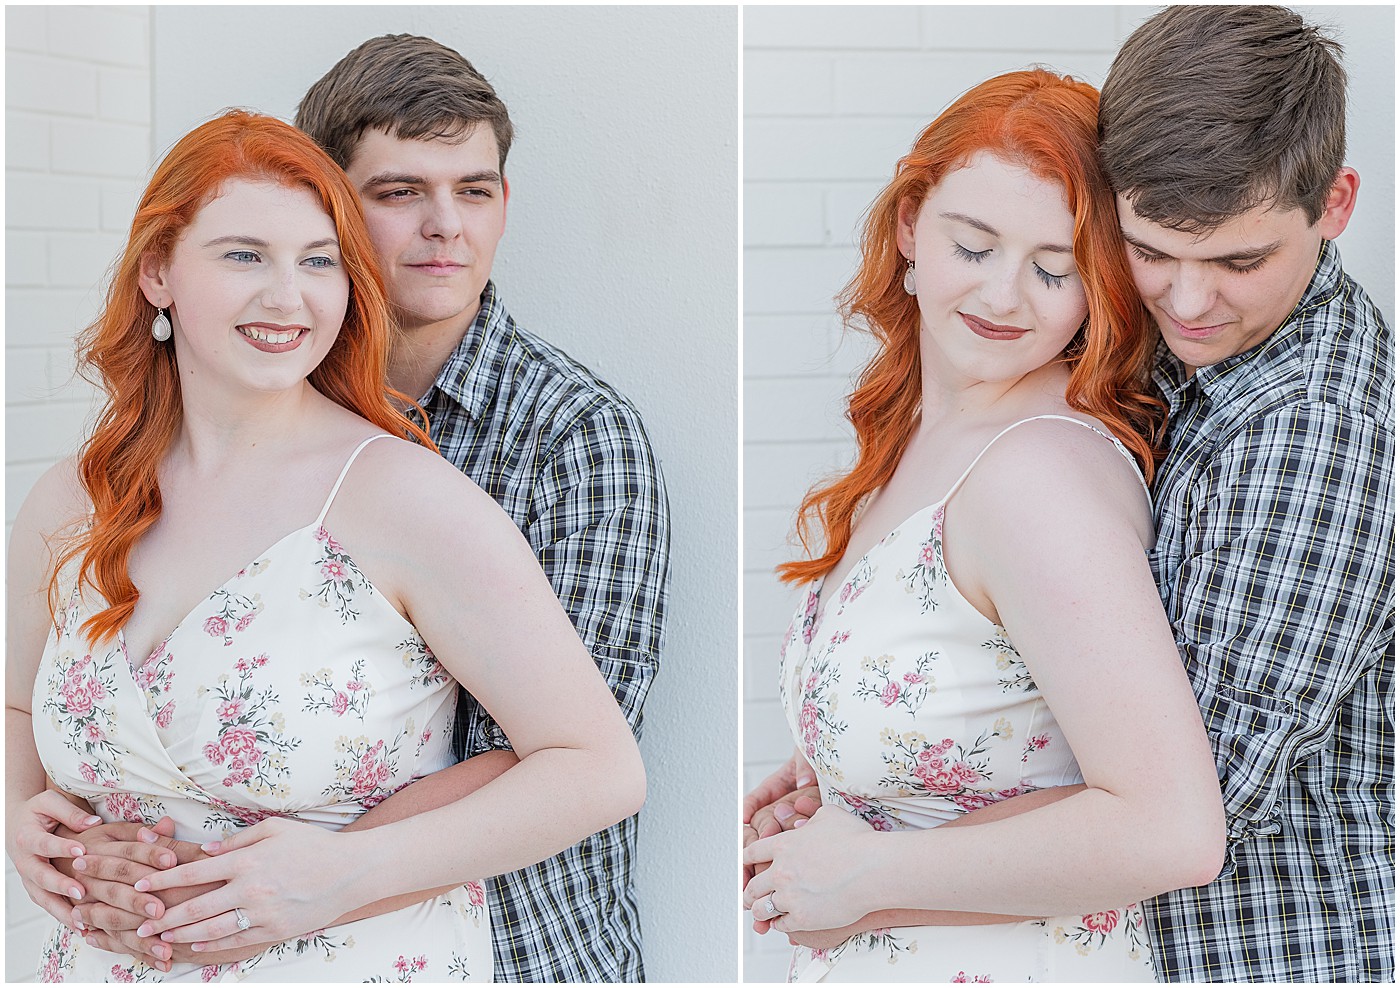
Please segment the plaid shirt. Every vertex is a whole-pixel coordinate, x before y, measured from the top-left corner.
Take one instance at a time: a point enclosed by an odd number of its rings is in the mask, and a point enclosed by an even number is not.
[[[1288,319],[1261,345],[1185,377],[1181,364],[1162,346],[1156,380],[1170,404],[1170,452],[1155,483],[1158,541],[1151,562],[1216,755],[1228,826],[1226,867],[1209,886],[1167,893],[1148,904],[1160,975],[1167,981],[1393,982],[1394,849],[1393,844],[1393,367],[1390,329],[1363,291],[1342,272],[1336,247],[1325,241],[1313,279]]]
[[[563,352],[518,328],[488,281],[478,315],[422,402],[441,453],[493,497],[522,530],[635,733],[640,733],[643,702],[658,666],[669,575],[669,518],[664,486],[637,411],[623,398]],[[516,982],[621,982],[643,980],[639,922],[631,875],[638,819],[634,816],[535,866],[490,880],[496,980]],[[456,723],[456,752],[468,756],[511,747],[504,733],[477,702],[462,691]]]

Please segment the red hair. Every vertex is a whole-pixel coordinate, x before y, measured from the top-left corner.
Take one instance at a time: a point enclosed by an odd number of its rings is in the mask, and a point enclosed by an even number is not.
[[[1150,482],[1157,459],[1166,406],[1148,389],[1147,372],[1153,349],[1147,314],[1133,283],[1123,247],[1114,200],[1097,155],[1097,91],[1087,84],[1039,68],[1000,75],[966,92],[922,132],[909,153],[899,161],[894,178],[869,209],[861,241],[862,265],[838,298],[848,325],[860,320],[879,344],[848,401],[847,417],[855,429],[859,454],[852,470],[810,491],[799,509],[796,530],[809,557],[813,557],[813,536],[821,535],[825,550],[820,556],[783,563],[777,570],[784,582],[804,582],[828,573],[847,550],[856,508],[867,495],[889,481],[912,436],[921,399],[920,309],[902,287],[905,260],[897,244],[898,213],[903,202],[918,207],[941,179],[983,150],[1064,187],[1074,222],[1073,249],[1089,307],[1088,319],[1063,358],[1072,370],[1065,397],[1070,407],[1098,418],[1132,452]]]
[[[409,437],[434,449],[424,428],[410,420],[394,403],[409,400],[386,386],[387,358],[394,330],[388,316],[388,300],[357,194],[347,178],[321,148],[299,130],[275,118],[234,110],[203,124],[180,140],[158,166],[140,201],[125,249],[116,264],[102,313],[78,340],[80,366],[107,395],[107,402],[78,459],[78,475],[92,503],[91,523],[71,537],[57,554],[49,588],[51,611],[59,600],[58,574],[74,559],[82,558],[77,580],[96,589],[109,606],[86,621],[82,629],[96,642],[114,634],[128,621],[139,595],[127,569],[131,550],[162,512],[157,470],[182,421],[181,388],[174,347],[154,340],[149,329],[157,312],[139,288],[142,259],[167,260],[180,236],[198,213],[232,179],[264,180],[311,190],[333,221],[350,287],[346,316],[337,340],[308,380],[320,393],[390,433]]]

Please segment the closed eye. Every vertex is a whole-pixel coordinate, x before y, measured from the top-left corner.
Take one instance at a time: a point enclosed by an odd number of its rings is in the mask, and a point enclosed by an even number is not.
[[[955,256],[967,261],[975,263],[979,263],[987,257],[991,252],[991,248],[977,252],[971,251],[957,243],[953,241],[953,252]]]
[[[1037,264],[1033,264],[1037,276],[1047,287],[1057,289],[1063,288],[1066,281],[1070,275],[1068,274],[1056,276],[1051,274],[1043,269]]]
[[[1134,256],[1143,261],[1151,263],[1159,262],[1165,259],[1165,255],[1147,252],[1136,245],[1130,243],[1129,247]]]

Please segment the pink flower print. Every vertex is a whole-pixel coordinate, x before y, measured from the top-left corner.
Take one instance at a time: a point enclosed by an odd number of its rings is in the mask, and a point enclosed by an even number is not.
[[[1029,737],[1027,744],[1027,751],[1036,751],[1041,750],[1048,746],[1050,742],[1050,737],[1046,734]]]
[[[110,981],[120,983],[134,983],[134,977],[130,968],[123,968],[119,965],[113,965],[110,972]]]
[[[346,687],[348,691],[357,692],[364,689],[366,684],[362,681],[357,679],[347,682]]]
[[[239,672],[248,672],[251,667],[247,658],[239,658],[234,665],[235,670]]]
[[[931,535],[933,539],[941,540],[943,532],[944,514],[944,508],[940,506],[936,511],[932,519],[933,525]]]
[[[466,883],[466,888],[468,895],[470,905],[474,908],[480,907],[485,903],[484,886],[479,882],[474,881]]]
[[[64,703],[69,713],[76,717],[84,717],[92,711],[98,693],[94,688],[96,681],[90,679],[77,683],[65,682],[61,690],[64,699]]]
[[[818,713],[815,703],[806,700],[802,706],[799,717],[799,726],[804,743],[810,748],[814,744],[819,732]]]
[[[378,761],[378,757],[385,748],[384,740],[380,740],[362,756],[359,764],[352,777],[352,794],[357,797],[365,796],[388,779],[389,773],[388,766]]]
[[[1083,920],[1085,928],[1092,932],[1107,935],[1116,927],[1119,921],[1119,914],[1117,910],[1110,910],[1084,915]]]
[[[253,666],[256,668],[260,668],[266,665],[269,659],[269,658],[265,653],[261,653],[253,658]]]
[[[336,554],[344,554],[341,545],[321,526],[315,534],[316,541],[326,541],[329,552]]]
[[[876,816],[867,821],[874,830],[884,832],[889,832],[893,829],[891,824],[884,816]]]
[[[158,662],[154,653],[137,671],[135,678],[138,686],[143,689],[148,689],[156,683],[158,674]]]
[[[904,682],[912,685],[916,685],[925,682],[926,678],[924,675],[912,672],[908,672],[903,675]]]
[[[321,566],[321,574],[329,580],[337,582],[342,582],[348,580],[348,572],[344,564],[336,560],[329,560]]]
[[[200,969],[201,982],[210,982],[219,977],[221,970],[221,965],[207,965]]]
[[[82,762],[79,766],[79,772],[83,779],[90,784],[95,784],[97,781],[97,775],[95,770],[92,765],[86,762]]]
[[[223,748],[216,742],[209,742],[204,745],[202,751],[205,758],[213,764],[220,765],[225,761],[225,754]]]
[[[230,728],[220,736],[219,743],[225,756],[230,759],[241,759],[250,763],[255,763],[262,759],[262,753],[258,747],[255,733],[245,728]]]
[[[349,707],[349,698],[347,694],[343,692],[336,692],[331,705],[333,712],[338,716],[344,715]]]
[[[950,979],[950,983],[992,983],[989,975],[978,975],[970,977],[964,972],[960,971],[957,976]]]
[[[236,697],[220,703],[217,709],[217,714],[220,720],[227,723],[236,719],[242,713],[243,701],[241,697]]]
[[[252,622],[257,615],[258,611],[252,611],[239,618],[235,625],[235,631],[240,632],[244,631]]]
[[[106,797],[106,804],[109,814],[115,818],[139,823],[144,821],[135,797],[129,793],[114,793]]]
[[[887,683],[881,693],[881,701],[884,706],[888,707],[894,704],[899,698],[900,692],[899,684],[892,681]]]
[[[432,728],[427,728],[422,734],[420,743],[425,744],[430,741],[433,735]]]
[[[919,557],[919,564],[926,567],[930,567],[934,565],[935,561],[933,546],[931,543],[924,543],[921,549]]]
[[[94,722],[88,722],[84,727],[84,734],[88,742],[95,744],[103,740],[105,735],[100,726]]]
[[[251,778],[253,773],[251,766],[245,763],[242,759],[236,758],[229,761],[228,774],[224,779],[222,784],[227,787],[247,783]]]
[[[167,702],[158,712],[156,716],[156,722],[158,727],[162,729],[168,729],[172,723],[175,705],[173,700]]]
[[[206,633],[212,637],[225,637],[227,632],[227,621],[222,617],[214,616],[207,619],[203,626]]]

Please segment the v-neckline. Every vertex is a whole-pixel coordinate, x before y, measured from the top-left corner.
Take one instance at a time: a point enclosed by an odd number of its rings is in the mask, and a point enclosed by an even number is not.
[[[917,509],[888,531],[854,562],[837,587],[838,593],[846,587],[875,552],[886,545],[889,540],[909,524],[924,515],[942,507],[952,494],[950,494]],[[826,615],[827,607],[823,603],[823,595],[827,577],[824,575],[816,579],[809,589],[817,598],[816,610],[813,617],[812,636],[814,641]]]
[[[256,554],[233,574],[195,602],[164,637],[158,638],[148,653],[140,659],[141,665],[145,664],[156,651],[164,647],[176,635],[204,604],[246,573],[249,569],[284,543],[296,536],[314,528],[324,528],[316,520],[308,524],[287,533]],[[136,665],[133,666],[125,635],[125,625],[117,633],[117,640],[128,663],[134,671],[140,668]]]

